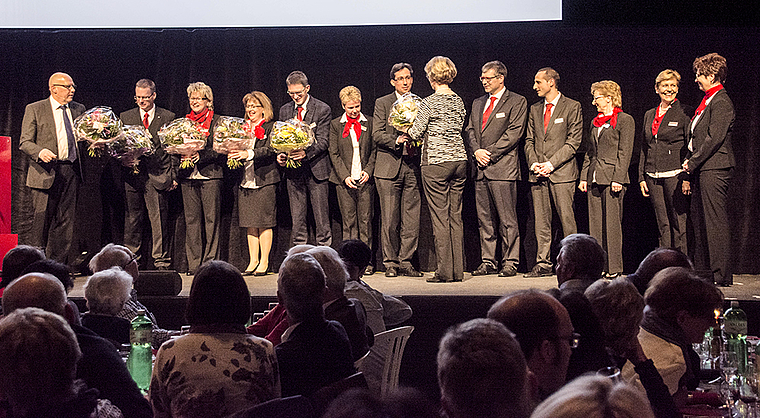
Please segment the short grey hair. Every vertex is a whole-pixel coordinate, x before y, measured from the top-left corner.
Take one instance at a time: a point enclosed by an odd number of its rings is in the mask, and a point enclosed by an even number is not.
[[[89,277],[84,286],[84,294],[89,309],[92,313],[97,314],[115,316],[123,309],[125,303],[129,299],[133,280],[130,274],[126,272],[120,267],[114,267],[98,272]]]
[[[94,273],[114,267],[126,267],[127,262],[132,258],[134,254],[126,246],[110,243],[105,246],[90,260],[89,265],[90,270]]]
[[[348,273],[344,263],[337,251],[330,247],[326,246],[318,246],[305,252],[313,257],[318,261],[324,272],[326,277],[326,287],[331,290],[343,292],[348,278]]]
[[[600,279],[589,286],[584,293],[591,305],[593,313],[599,321],[604,333],[606,345],[618,354],[624,354],[624,350],[628,348],[633,338],[636,338],[643,315],[643,311],[645,304],[644,299],[633,284],[625,278],[620,277],[613,280]]]

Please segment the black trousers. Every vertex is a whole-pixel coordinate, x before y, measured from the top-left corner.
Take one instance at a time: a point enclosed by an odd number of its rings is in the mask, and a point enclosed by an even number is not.
[[[31,194],[34,211],[33,222],[30,235],[31,239],[30,245],[45,249],[47,257],[64,264],[69,264],[72,245],[77,197],[80,180],[72,163],[66,162],[60,162],[55,165],[55,178],[52,186],[48,189],[41,189],[31,188]]]

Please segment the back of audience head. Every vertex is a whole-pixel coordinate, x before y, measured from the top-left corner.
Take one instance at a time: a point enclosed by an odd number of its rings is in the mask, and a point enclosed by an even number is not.
[[[302,253],[310,250],[314,248],[316,248],[316,246],[309,244],[299,244],[290,248],[287,253],[287,256],[290,256],[296,254]]]
[[[278,299],[285,307],[292,324],[311,319],[324,318],[322,306],[323,295],[326,290],[325,274],[320,264],[313,256],[303,253],[298,253],[287,257],[280,266],[278,280]]]
[[[39,248],[27,245],[18,245],[7,252],[3,258],[2,263],[2,281],[0,281],[0,288],[4,288],[11,282],[21,276],[24,269],[29,265],[35,262],[46,258],[44,252]]]
[[[343,241],[337,250],[340,256],[344,261],[349,274],[349,280],[358,280],[371,261],[372,251],[369,246],[360,240],[356,239],[352,239]]]
[[[562,304],[550,295],[536,289],[528,289],[511,293],[503,297],[489,309],[488,317],[503,324],[514,333],[531,370],[536,376],[540,397],[548,396],[564,384],[572,350],[570,342],[573,337],[573,326],[568,313]]]
[[[642,261],[633,275],[629,275],[628,278],[636,287],[643,296],[649,283],[656,273],[667,267],[683,267],[688,269],[692,269],[693,265],[687,256],[681,252],[675,249],[665,248],[657,248],[648,254]]]
[[[346,282],[348,278],[348,274],[344,263],[337,251],[327,246],[317,246],[305,252],[315,258],[322,268],[325,275],[327,289],[334,295],[343,295]]]
[[[650,283],[644,297],[648,309],[660,319],[671,325],[680,327],[689,334],[686,338],[698,342],[702,341],[702,336],[697,337],[699,330],[713,325],[715,320],[715,310],[721,308],[723,303],[723,294],[717,287],[697,277],[691,270],[681,267],[669,267],[658,272]],[[698,320],[699,324],[691,323]],[[700,332],[704,333],[704,329]]]
[[[138,268],[135,256],[127,247],[120,245],[110,243],[105,246],[90,260],[89,265],[90,270],[94,273],[114,267],[120,267],[130,274],[134,279],[138,279]]]
[[[33,272],[48,273],[56,277],[64,286],[67,293],[73,288],[74,284],[69,268],[66,265],[51,259],[43,259],[35,262],[26,267],[21,275]]]
[[[618,355],[624,355],[633,345],[639,331],[639,326],[643,317],[644,300],[634,285],[624,278],[617,278],[613,280],[597,280],[584,293],[591,304],[592,310],[602,326],[606,346],[610,348]]]
[[[71,328],[61,316],[32,307],[15,310],[7,315],[0,322],[0,389],[17,417],[34,417],[43,416],[52,407],[58,407],[74,395],[74,381],[76,370],[76,364],[81,355],[76,338]]]
[[[577,233],[566,236],[560,243],[561,247],[557,258],[556,269],[559,285],[571,279],[596,280],[600,278],[604,268],[606,258],[606,254],[595,238],[586,234]]]
[[[131,276],[122,269],[117,266],[95,273],[89,277],[83,288],[85,297],[89,311],[94,314],[113,316],[117,316],[122,309],[129,298],[133,280]]]
[[[330,403],[322,418],[439,418],[436,408],[430,400],[421,391],[411,388],[400,388],[389,393],[382,399],[372,393],[368,389],[354,388],[342,393]]]
[[[192,282],[185,314],[187,320],[190,325],[209,325],[222,324],[245,325],[250,319],[251,312],[250,299],[250,293],[240,272],[232,265],[223,261],[212,260],[205,263],[198,268]]]
[[[34,307],[66,317],[65,313],[68,306],[65,290],[62,283],[56,278],[50,274],[46,273],[35,273],[26,274],[13,281],[5,290],[2,300],[3,312],[7,315],[15,310],[30,307]]]
[[[607,377],[588,375],[577,378],[569,383],[537,406],[530,418],[654,418],[647,399],[637,388],[622,382],[617,383]]]
[[[493,320],[480,318],[469,321],[450,328],[440,341],[437,358],[438,374],[442,407],[450,418],[513,417],[528,417],[530,407],[527,364],[519,345],[510,331],[502,324]]]

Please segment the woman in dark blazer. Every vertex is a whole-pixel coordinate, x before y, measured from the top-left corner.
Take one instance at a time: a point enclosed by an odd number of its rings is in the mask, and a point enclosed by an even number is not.
[[[622,97],[619,85],[613,81],[607,80],[591,84],[593,101],[599,113],[592,122],[591,137],[580,176],[579,189],[584,192],[588,192],[588,204],[590,233],[602,246],[606,250],[608,257],[604,275],[609,278],[617,277],[623,272],[622,249],[622,228],[623,202],[626,186],[629,182],[628,168],[631,160],[635,130],[633,117],[621,111]]]
[[[676,248],[687,255],[686,221],[688,210],[688,199],[686,195],[690,194],[690,185],[687,173],[683,171],[681,164],[686,155],[686,139],[688,138],[690,121],[676,97],[679,90],[680,74],[673,70],[668,69],[659,73],[656,79],[655,90],[661,100],[659,105],[645,113],[643,128],[643,141],[639,163],[639,184],[643,196],[651,198],[657,220],[659,235],[659,246],[663,248]]]
[[[735,115],[733,105],[722,84],[725,80],[727,69],[725,58],[715,53],[696,58],[693,64],[697,83],[705,95],[691,122],[687,158],[681,167],[691,174],[693,179],[691,210],[695,232],[695,267],[705,273],[711,273],[715,283],[721,286],[731,286],[732,276],[728,269],[730,236],[727,211],[727,199],[728,187],[735,162],[731,144],[732,128]]]
[[[371,136],[372,128],[372,121],[361,113],[361,94],[358,88],[348,85],[340,91],[339,96],[345,112],[342,116],[331,121],[329,140],[329,153],[333,169],[329,180],[336,184],[336,191],[342,218],[343,240],[359,239],[371,248],[374,186],[372,179],[376,157],[376,146]],[[371,263],[366,269],[365,274],[373,274],[373,268]]]
[[[276,225],[276,185],[281,180],[276,160],[276,155],[270,146],[270,135],[274,124],[272,103],[264,92],[254,91],[244,96],[243,101],[245,106],[246,128],[255,141],[252,149],[230,152],[229,158],[240,160],[246,166],[238,195],[239,226],[247,229],[247,238],[250,262],[243,274],[261,276],[266,275],[269,267],[269,257],[273,240],[273,229]]]
[[[219,116],[213,111],[213,93],[210,87],[202,82],[194,82],[187,87],[188,96],[191,112],[185,116],[199,124],[207,142],[205,148],[187,158],[194,163],[192,168],[180,170],[179,175],[181,182],[186,228],[185,246],[188,265],[188,274],[194,274],[195,270],[203,263],[217,258],[219,245],[220,203],[220,193],[223,175],[222,167],[226,158],[213,150],[213,135]]]

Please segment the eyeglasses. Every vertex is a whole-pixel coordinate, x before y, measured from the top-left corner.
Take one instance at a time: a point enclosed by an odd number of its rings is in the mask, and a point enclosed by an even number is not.
[[[137,100],[148,100],[152,98],[153,97],[152,93],[150,96],[134,96],[134,99]]]
[[[479,77],[480,81],[483,82],[487,81],[489,82],[494,79],[501,77],[501,75],[500,74],[493,76],[489,77],[487,76],[483,76]]]
[[[72,90],[74,90],[78,87],[73,83],[69,85],[59,84],[53,84],[53,86],[62,87],[67,89],[71,91]]]
[[[259,108],[263,108],[263,106],[261,105],[253,104],[249,104],[244,107],[247,109],[252,109]]]
[[[571,348],[572,349],[576,349],[579,345],[581,335],[579,333],[573,332],[570,337],[557,337],[557,340],[562,340],[567,341]]]
[[[292,97],[299,97],[305,94],[306,93],[306,89],[302,89],[301,91],[290,91],[286,92]]]
[[[407,81],[411,81],[412,79],[412,77],[410,76],[402,76],[404,77],[400,77],[394,78],[394,80],[400,82]]]
[[[134,261],[136,261],[136,260],[138,256],[135,254],[133,254],[130,259],[121,266],[124,270],[128,266]]]
[[[599,95],[601,96],[594,96],[592,102],[592,103],[599,100],[604,98],[608,96],[603,96]]]
[[[201,97],[190,97],[189,100],[190,102],[197,101],[207,101],[208,99],[204,97],[200,98]]]

